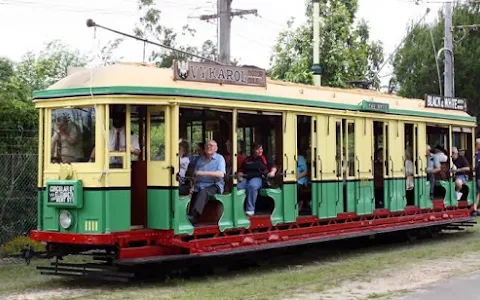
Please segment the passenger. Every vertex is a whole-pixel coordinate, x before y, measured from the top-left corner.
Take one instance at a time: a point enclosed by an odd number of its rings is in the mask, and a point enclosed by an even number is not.
[[[434,155],[438,157],[440,163],[446,163],[448,160],[447,152],[442,146],[438,145],[435,147],[434,154]]]
[[[407,205],[414,205],[414,196],[413,192],[414,186],[414,170],[413,163],[411,157],[410,151],[407,149],[405,152],[405,165],[406,187],[406,191]]]
[[[427,175],[427,179],[430,183],[430,199],[433,199],[434,194],[435,182],[436,184],[435,178],[435,174],[439,173],[441,171],[441,167],[440,163],[439,158],[438,156],[431,153],[431,148],[428,144],[427,147],[426,153],[427,161],[427,166],[426,171]]]
[[[118,112],[112,115],[112,127],[109,132],[109,152],[126,152],[126,143],[125,120],[125,113]],[[132,163],[138,161],[138,156],[141,152],[138,138],[136,134],[131,130],[131,148],[130,150]],[[122,168],[122,159],[119,157],[110,157],[110,168]],[[91,153],[90,157],[90,161],[93,161],[95,157],[95,147]]]
[[[201,216],[205,207],[210,197],[216,194],[222,194],[224,189],[224,177],[226,173],[226,164],[223,156],[217,153],[218,148],[217,144],[214,140],[210,140],[207,144],[204,154],[198,158],[195,167],[194,174],[196,181],[192,198],[193,207],[188,215],[188,218],[192,224],[196,223],[199,216]]]
[[[239,168],[242,164],[246,157],[245,153],[245,144],[243,141],[239,141],[238,143],[237,156],[237,168]]]
[[[238,176],[239,182],[237,186],[238,190],[246,189],[247,199],[247,203],[246,214],[249,216],[253,216],[255,211],[255,205],[259,189],[263,186],[263,181],[262,177],[265,175],[269,178],[275,177],[277,169],[271,160],[268,161],[263,154],[263,147],[259,143],[253,146],[252,155],[246,158],[239,169]]]
[[[194,166],[199,158],[205,154],[205,145],[202,141],[201,143],[198,143],[197,146],[196,150],[193,152],[190,158],[190,163]]]
[[[384,204],[384,160],[383,147],[378,148],[375,154],[374,167],[374,180],[375,200],[375,208],[383,208]]]
[[[226,171],[228,175],[232,174],[233,165],[232,154],[232,144],[230,140],[226,140],[228,141],[225,143],[226,148],[226,152],[224,156],[224,157],[226,164]]]
[[[179,194],[182,195],[187,195],[189,192],[190,187],[189,186],[185,178],[188,166],[189,166],[190,160],[188,156],[188,150],[189,146],[187,141],[183,140],[179,143],[179,170],[178,174],[179,188]]]
[[[67,163],[85,161],[86,157],[83,152],[82,141],[79,130],[76,124],[70,122],[68,116],[61,116],[56,119],[54,127],[55,132],[52,137],[51,144],[51,155],[52,159],[56,159],[63,163]]]
[[[303,155],[299,155],[298,157],[297,164],[297,194],[298,210],[301,211],[303,206],[303,199],[299,199],[301,198],[302,191],[306,190],[308,187],[309,180],[308,176],[309,170],[307,165],[307,161]]]
[[[478,210],[478,206],[480,198],[480,138],[477,138],[476,141],[475,165],[476,183],[476,197],[473,208],[474,210],[472,214],[472,216],[477,216],[479,215]]]
[[[452,170],[455,174],[455,184],[456,196],[457,200],[461,200],[462,194],[460,191],[463,186],[466,182],[467,181],[467,177],[465,173],[466,172],[470,171],[470,167],[469,163],[465,157],[464,156],[460,156],[457,147],[453,147],[452,150],[452,161],[453,163]]]

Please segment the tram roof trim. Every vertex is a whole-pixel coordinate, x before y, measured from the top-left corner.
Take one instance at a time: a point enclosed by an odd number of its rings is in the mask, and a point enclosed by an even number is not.
[[[123,94],[138,95],[187,96],[272,103],[285,104],[347,110],[362,110],[362,103],[371,102],[388,104],[388,110],[383,113],[410,115],[469,121],[475,121],[476,119],[463,111],[425,107],[425,99],[411,99],[370,90],[321,87],[272,80],[267,78],[267,87],[260,87],[233,85],[174,80],[172,68],[159,68],[137,64],[117,64],[103,67],[80,70],[62,79],[45,90],[34,92],[34,98],[37,102],[41,99],[96,95],[116,95]]]

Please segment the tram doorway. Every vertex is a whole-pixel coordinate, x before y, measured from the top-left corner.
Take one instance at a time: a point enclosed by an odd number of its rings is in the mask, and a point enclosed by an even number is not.
[[[387,145],[385,136],[386,128],[384,122],[374,121],[373,124],[373,144],[374,152],[373,165],[375,197],[375,209],[384,208],[385,194],[384,190],[385,186],[385,176],[388,175],[386,171],[388,171],[386,167],[385,160],[386,154],[388,150],[386,146]]]

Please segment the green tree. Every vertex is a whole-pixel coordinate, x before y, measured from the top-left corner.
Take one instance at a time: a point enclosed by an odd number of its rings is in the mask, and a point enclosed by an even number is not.
[[[384,59],[383,54],[383,47],[380,41],[370,41],[368,24],[362,20],[354,27],[355,18],[358,8],[358,0],[327,0],[320,3],[320,7],[322,22],[320,37],[320,64],[323,70],[322,75],[322,84],[327,86],[346,87],[349,80],[370,80],[377,89],[380,81],[376,74]],[[311,1],[307,1],[306,10],[307,22],[297,28],[293,28],[293,20],[289,20],[287,29],[279,34],[270,60],[272,67],[269,71],[271,77],[275,79],[300,83],[312,84],[313,80],[311,70],[313,59],[313,13]]]
[[[134,30],[135,36],[147,39],[151,39],[164,45],[190,53],[198,55],[211,60],[216,60],[217,56],[217,48],[214,42],[210,40],[205,41],[200,49],[194,46],[188,45],[180,45],[178,41],[179,34],[171,28],[161,25],[161,11],[154,6],[153,0],[139,0],[139,4],[138,8],[142,15]],[[149,53],[148,61],[156,63],[160,67],[171,67],[174,60],[200,60],[179,52],[161,48],[157,48]],[[192,38],[195,34],[196,30],[187,25],[182,28],[181,36],[190,35]]]
[[[438,16],[432,23],[428,24],[411,25],[407,39],[396,54],[392,63],[394,70],[394,78],[398,83],[400,87],[398,94],[409,98],[423,98],[425,94],[440,94],[439,81],[436,67],[435,54],[431,39],[432,34],[436,52],[443,47],[444,15],[440,10]],[[467,99],[470,113],[480,118],[480,87],[478,83],[480,79],[480,62],[478,58],[480,54],[480,33],[474,29],[464,32],[455,29],[454,33],[455,41],[454,45],[455,65],[455,95]],[[454,7],[453,16],[453,25],[459,25],[480,24],[480,6],[476,4],[458,4]],[[443,76],[444,68],[442,56],[438,62],[440,70],[440,86],[443,91]],[[444,52],[446,56],[449,52]]]

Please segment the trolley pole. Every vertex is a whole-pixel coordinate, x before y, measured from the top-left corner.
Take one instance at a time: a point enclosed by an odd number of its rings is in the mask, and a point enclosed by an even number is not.
[[[321,74],[322,70],[320,64],[320,4],[320,0],[312,0],[313,4],[313,59],[313,63],[312,67],[314,86],[321,86]]]
[[[453,50],[453,38],[452,15],[452,2],[445,2],[445,12],[444,45],[444,69],[445,67],[444,76],[444,97],[454,97],[454,68],[453,59],[454,55]]]

